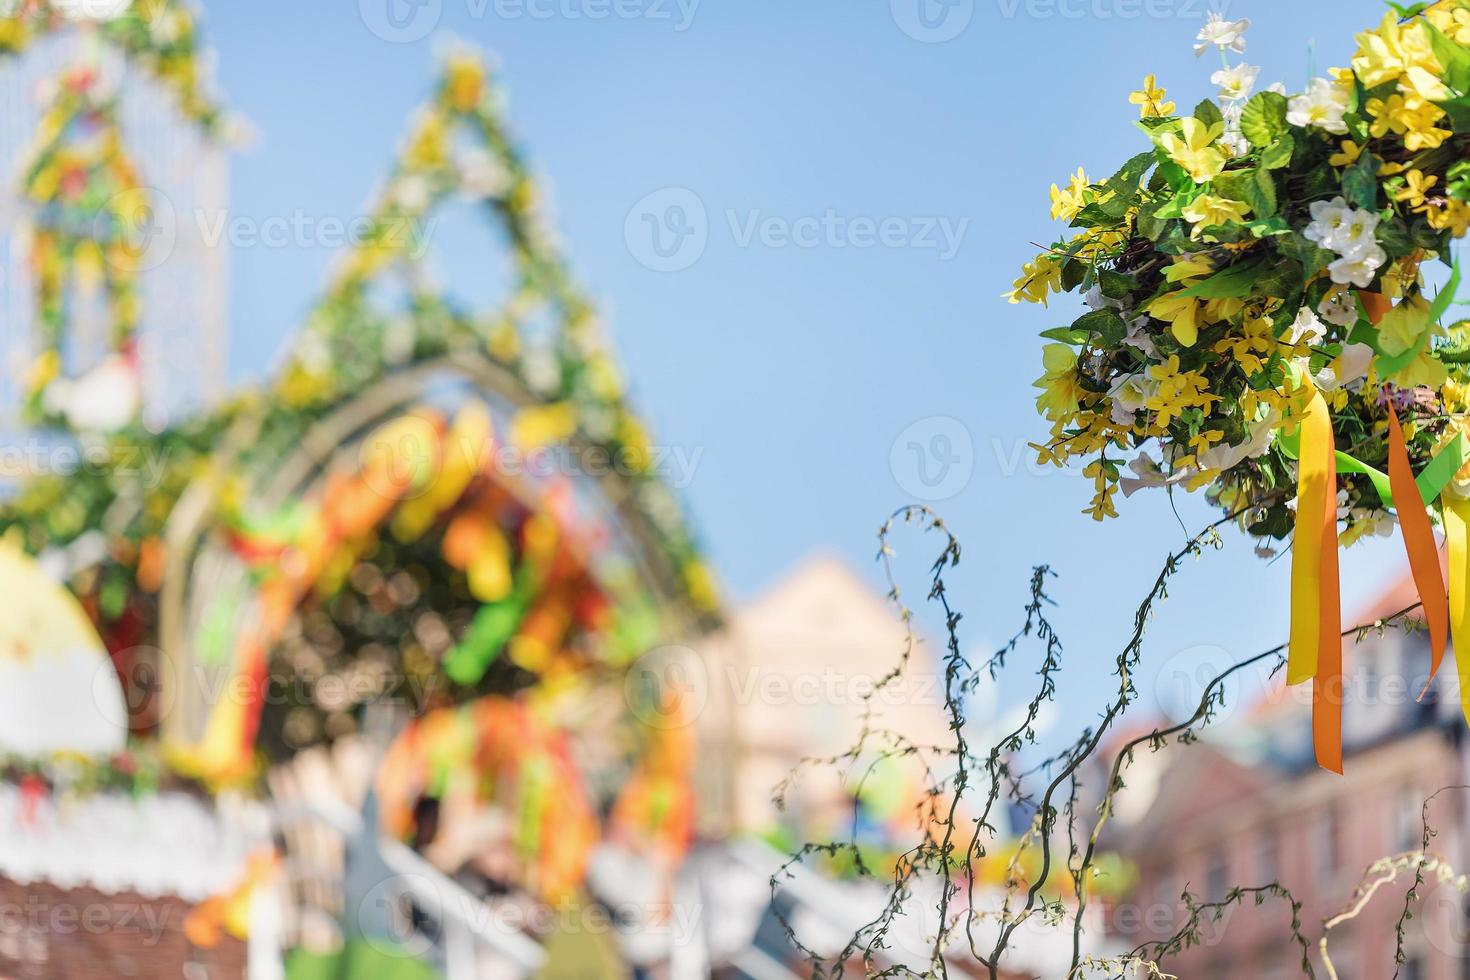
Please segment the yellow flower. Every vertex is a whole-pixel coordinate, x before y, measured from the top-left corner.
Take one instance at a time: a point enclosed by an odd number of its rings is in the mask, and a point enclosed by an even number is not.
[[[1209,392],[1207,380],[1196,371],[1180,372],[1180,363],[1177,355],[1171,355],[1166,361],[1148,369],[1148,376],[1159,383],[1154,395],[1145,401],[1145,406],[1157,414],[1156,422],[1160,426],[1167,426],[1172,419],[1189,408],[1210,409],[1219,398]]]
[[[1433,124],[1445,115],[1442,109],[1417,97],[1406,97],[1400,94],[1393,94],[1386,99],[1374,98],[1369,100],[1365,107],[1372,120],[1369,133],[1378,139],[1390,132],[1404,137],[1405,146],[1412,150],[1436,148],[1452,133],[1436,128]]]
[[[1187,257],[1177,260],[1164,269],[1165,280],[1171,283],[1190,282],[1208,276],[1214,271],[1213,265],[1203,258],[1191,258]]]
[[[1444,206],[1429,206],[1424,211],[1428,223],[1436,230],[1450,229],[1456,238],[1470,234],[1470,204],[1453,199],[1446,199]]]
[[[1170,116],[1177,108],[1174,102],[1166,100],[1166,90],[1162,87],[1157,86],[1155,74],[1151,73],[1145,76],[1142,88],[1130,94],[1129,102],[1140,107],[1141,118]]]
[[[1433,54],[1427,35],[1420,23],[1413,21],[1400,25],[1393,13],[1387,13],[1378,29],[1357,34],[1359,48],[1352,60],[1352,68],[1365,87],[1370,89],[1398,79],[1412,67],[1416,66],[1438,75],[1442,71]]]
[[[1032,385],[1044,391],[1037,399],[1037,406],[1044,416],[1053,421],[1062,421],[1076,414],[1083,391],[1076,375],[1076,352],[1064,343],[1047,344],[1043,349],[1043,365],[1046,373]]]
[[[1193,346],[1197,340],[1200,323],[1200,313],[1205,302],[1197,297],[1188,297],[1178,293],[1170,293],[1155,299],[1148,307],[1149,314],[1157,319],[1171,324],[1171,332],[1178,341],[1186,347]]]
[[[1225,153],[1214,143],[1223,132],[1223,123],[1217,122],[1208,126],[1195,117],[1186,117],[1180,121],[1182,136],[1167,132],[1158,139],[1172,160],[1184,168],[1197,183],[1203,183],[1212,179],[1223,170],[1226,160]]]
[[[1192,238],[1200,238],[1204,227],[1222,225],[1242,221],[1250,210],[1250,206],[1245,203],[1203,193],[1181,211],[1183,216],[1193,224]]]
[[[1363,149],[1353,139],[1346,139],[1342,141],[1340,151],[1329,158],[1329,164],[1334,167],[1341,168],[1349,166],[1358,160]]]
[[[1390,357],[1401,354],[1415,346],[1429,326],[1428,315],[1428,303],[1421,299],[1402,302],[1391,308],[1381,319],[1378,326],[1379,348]]]
[[[1470,7],[1461,6],[1453,10],[1448,9],[1442,5],[1437,4],[1425,12],[1425,16],[1444,34],[1451,40],[1460,44],[1470,44]]]
[[[1034,261],[1024,265],[1022,275],[1013,282],[1013,289],[1004,295],[1010,303],[1017,304],[1023,300],[1045,306],[1048,291],[1061,292],[1061,264],[1047,255],[1038,255]]]
[[[1067,189],[1063,192],[1055,183],[1050,187],[1051,211],[1052,219],[1072,220],[1085,204],[1084,196],[1089,186],[1084,170],[1080,166],[1075,175],[1071,176]]]
[[[1443,362],[1425,350],[1420,353],[1407,365],[1390,379],[1396,386],[1404,388],[1425,387],[1438,387],[1448,380],[1448,372]]]
[[[1409,67],[1401,79],[1399,85],[1400,90],[1407,98],[1436,102],[1447,100],[1452,93],[1438,75],[1430,72],[1416,65]]]
[[[1248,377],[1259,373],[1265,367],[1265,359],[1276,346],[1271,321],[1263,317],[1247,317],[1239,334],[1228,336],[1215,344],[1213,350],[1217,353],[1230,355]]]
[[[1432,175],[1426,177],[1420,169],[1414,169],[1407,172],[1405,187],[1396,194],[1394,200],[1407,203],[1416,211],[1426,210],[1425,196],[1427,191],[1437,183],[1439,177]]]

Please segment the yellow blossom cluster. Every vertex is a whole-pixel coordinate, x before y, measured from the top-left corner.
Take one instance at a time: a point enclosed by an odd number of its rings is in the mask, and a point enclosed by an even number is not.
[[[1434,103],[1446,100],[1449,93],[1442,78],[1443,70],[1434,53],[1429,34],[1418,19],[1401,25],[1394,14],[1388,13],[1377,29],[1357,34],[1358,49],[1352,59],[1352,71],[1368,90],[1396,81],[1397,91],[1386,98],[1372,97],[1363,106],[1371,120],[1369,133],[1377,139],[1392,133],[1402,138],[1410,151],[1439,147],[1453,132],[1436,124],[1446,116],[1445,110]]]

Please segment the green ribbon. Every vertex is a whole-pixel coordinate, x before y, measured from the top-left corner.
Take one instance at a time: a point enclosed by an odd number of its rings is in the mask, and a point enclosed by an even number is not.
[[[1436,500],[1470,456],[1470,447],[1462,433],[1438,453],[1416,478],[1416,484],[1425,502]],[[1389,478],[1385,473],[1339,450],[1335,453],[1339,472],[1357,473],[1368,477],[1385,508],[1394,508]],[[1299,449],[1299,433],[1295,432],[1289,435],[1281,434],[1277,444],[1285,456],[1296,460]]]

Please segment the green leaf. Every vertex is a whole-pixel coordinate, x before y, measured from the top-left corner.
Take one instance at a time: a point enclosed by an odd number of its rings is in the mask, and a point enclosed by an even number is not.
[[[1426,19],[1419,22],[1428,34],[1436,58],[1444,69],[1443,77],[1446,83],[1460,95],[1470,94],[1470,46],[1457,43],[1444,35],[1433,23]]]
[[[1142,177],[1155,163],[1157,158],[1153,150],[1134,155],[1102,185],[1098,196],[1105,199],[1098,204],[1099,211],[1114,218],[1121,218],[1130,209],[1137,198]]]
[[[1073,259],[1065,262],[1062,267],[1061,274],[1061,283],[1064,292],[1071,292],[1081,286],[1086,277],[1089,267],[1087,263]]]
[[[1197,185],[1191,181],[1190,185],[1176,194],[1157,208],[1154,212],[1155,217],[1163,219],[1172,219],[1182,217],[1184,208],[1206,191],[1204,185]]]
[[[1379,160],[1374,154],[1365,151],[1359,156],[1358,160],[1344,171],[1342,177],[1342,187],[1344,196],[1348,202],[1356,207],[1376,211],[1379,186],[1377,175]]]
[[[1110,270],[1104,269],[1100,271],[1099,281],[1102,294],[1109,299],[1120,300],[1125,298],[1131,293],[1138,288],[1138,280],[1134,277]]]
[[[1263,168],[1255,171],[1255,178],[1247,188],[1247,200],[1257,218],[1268,218],[1276,214],[1278,209],[1277,191],[1274,179],[1269,170]]]
[[[1298,262],[1290,258],[1283,256],[1276,261],[1269,263],[1254,276],[1254,284],[1258,293],[1262,295],[1288,298],[1294,291],[1300,292],[1303,279],[1302,267]],[[1293,306],[1290,316],[1295,317],[1297,307]],[[1282,304],[1284,308],[1293,304]]]
[[[1263,260],[1253,259],[1220,270],[1208,278],[1182,291],[1179,295],[1209,299],[1246,297],[1250,293],[1265,264]]]
[[[1254,170],[1250,169],[1243,170],[1225,171],[1217,175],[1211,182],[1211,186],[1215,193],[1228,199],[1250,203],[1248,187],[1254,181]]]
[[[1263,238],[1290,235],[1292,230],[1285,218],[1278,214],[1262,219],[1257,219],[1246,222],[1243,226],[1251,231],[1258,238]]]
[[[1461,280],[1461,267],[1458,259],[1453,266],[1450,278],[1439,292],[1430,307],[1428,318],[1428,323],[1432,325],[1438,323],[1453,302]]]
[[[1390,221],[1380,222],[1376,230],[1376,238],[1392,258],[1400,258],[1414,251],[1416,247],[1402,219],[1396,218]]]
[[[1073,328],[1084,332],[1090,336],[1098,336],[1103,347],[1116,347],[1127,333],[1127,327],[1121,316],[1116,310],[1105,308],[1084,314],[1071,324]]]
[[[1121,214],[1115,214],[1109,209],[1097,203],[1090,203],[1081,209],[1070,223],[1070,227],[1079,228],[1110,227],[1118,225],[1121,220]]]
[[[1040,333],[1041,338],[1053,340],[1074,346],[1079,346],[1084,344],[1089,340],[1090,334],[1073,326],[1063,326],[1049,329]]]
[[[1241,131],[1254,146],[1267,147],[1289,133],[1289,126],[1286,120],[1288,101],[1284,95],[1270,91],[1258,93],[1249,100],[1242,111],[1240,123]]]
[[[1269,170],[1280,169],[1289,165],[1295,150],[1295,139],[1288,133],[1280,137],[1262,150],[1260,159],[1262,167]]]
[[[1204,123],[1207,127],[1224,122],[1223,116],[1217,104],[1211,99],[1204,99],[1196,107],[1193,114],[1195,118]]]
[[[1461,95],[1455,98],[1439,104],[1447,113],[1453,130],[1458,133],[1462,133],[1470,129],[1470,95]]]
[[[1340,183],[1338,175],[1331,167],[1317,166],[1311,168],[1300,177],[1303,184],[1299,200],[1308,201],[1328,199],[1340,193]]]

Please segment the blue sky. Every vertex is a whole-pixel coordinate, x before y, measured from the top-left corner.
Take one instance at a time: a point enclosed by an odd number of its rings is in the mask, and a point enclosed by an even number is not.
[[[1060,703],[1067,731],[1095,719],[1100,689],[1139,600],[1183,532],[1161,493],[1120,501],[1121,518],[1099,526],[1080,513],[1090,493],[1080,474],[1036,471],[1024,446],[1046,432],[1032,405],[1042,329],[1070,322],[1080,310],[1065,298],[1050,309],[1010,306],[1000,297],[1037,241],[1051,240],[1046,187],[1080,165],[1103,177],[1144,145],[1126,96],[1152,71],[1184,107],[1209,94],[1215,55],[1196,60],[1190,47],[1208,0],[958,0],[945,18],[917,19],[913,0],[460,0],[259,0],[209,5],[205,18],[222,88],[258,131],[256,141],[232,161],[232,213],[246,218],[358,216],[430,80],[441,34],[451,31],[496,53],[510,96],[510,121],[545,182],[577,274],[607,313],[613,338],[660,442],[700,454],[685,500],[732,597],[750,597],[810,552],[840,553],[878,586],[874,531],[892,509],[930,493],[966,548],[952,585],[967,645],[978,651],[1017,624],[1030,566],[1047,561],[1057,570],[1055,619],[1067,645]],[[1147,710],[1162,670],[1165,701],[1180,694],[1179,665],[1239,660],[1285,637],[1287,562],[1263,563],[1234,531],[1225,548],[1180,573],[1151,630],[1140,685]],[[333,252],[308,241],[283,248],[235,247],[231,259],[232,371],[238,381],[261,375],[310,302]],[[1247,60],[1298,90],[1310,68],[1344,62],[1354,31],[1379,20],[1384,6],[1369,0],[1232,0],[1227,14],[1252,19]],[[657,271],[635,207],[649,197],[703,210],[703,251],[683,269]],[[1343,574],[1348,610],[1398,574],[1397,541],[1348,551]],[[457,286],[478,276],[481,244],[465,222],[446,222],[432,238]],[[900,538],[910,592],[919,597],[931,543]],[[1204,500],[1182,497],[1177,512],[1192,529],[1211,516]],[[1030,686],[1032,667],[1020,663],[1016,685]]]

